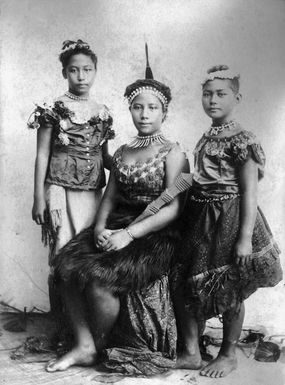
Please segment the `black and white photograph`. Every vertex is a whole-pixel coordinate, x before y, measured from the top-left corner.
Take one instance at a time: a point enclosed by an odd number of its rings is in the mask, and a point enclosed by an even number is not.
[[[285,385],[285,284],[283,279],[285,240],[285,163],[283,157],[285,146],[285,0],[0,0],[0,272],[0,385],[58,384],[88,385],[117,383],[123,385]]]

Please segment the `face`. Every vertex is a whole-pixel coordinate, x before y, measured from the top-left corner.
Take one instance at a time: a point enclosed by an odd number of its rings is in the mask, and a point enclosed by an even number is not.
[[[63,75],[68,81],[69,87],[69,91],[79,96],[85,96],[89,94],[89,91],[93,84],[95,79],[96,72],[94,64],[91,58],[84,54],[76,54],[71,57],[69,62],[67,66],[63,71]]]
[[[203,88],[202,103],[204,110],[208,116],[212,118],[213,122],[220,124],[226,123],[231,120],[233,111],[236,106],[241,100],[241,96],[239,93],[235,93],[230,87],[230,82],[226,79],[215,79],[206,83]]]
[[[139,135],[145,136],[155,134],[161,129],[161,125],[165,115],[163,111],[162,103],[160,101],[156,96],[148,93],[141,93],[134,99],[131,105],[130,110],[134,124],[138,131]]]

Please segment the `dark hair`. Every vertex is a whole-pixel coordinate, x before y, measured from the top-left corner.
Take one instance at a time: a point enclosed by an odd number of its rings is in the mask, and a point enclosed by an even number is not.
[[[63,49],[67,48],[69,48],[60,53],[59,58],[59,59],[62,64],[64,70],[68,65],[71,58],[73,56],[77,54],[83,54],[90,57],[93,63],[96,71],[97,67],[97,62],[98,60],[96,54],[90,49],[89,45],[81,40],[78,40],[77,42],[69,41],[70,40],[63,42]]]
[[[229,83],[230,87],[235,94],[236,94],[239,92],[240,86],[240,75],[238,74],[232,78],[221,77],[217,76],[217,77],[214,76],[214,78],[220,79],[223,80],[227,80]],[[218,71],[224,71],[229,70],[229,67],[226,65],[217,65],[208,69],[207,72],[209,74],[213,74]],[[203,83],[202,88],[209,82],[207,81],[211,81],[211,79],[207,80]]]

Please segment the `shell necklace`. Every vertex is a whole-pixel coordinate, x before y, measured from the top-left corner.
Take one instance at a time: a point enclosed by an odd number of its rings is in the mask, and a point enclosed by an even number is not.
[[[153,144],[154,143],[158,143],[163,144],[167,142],[167,140],[163,134],[162,133],[158,133],[156,134],[145,136],[141,136],[139,135],[135,137],[133,141],[129,144],[128,143],[128,147],[133,148],[139,148],[148,147],[148,146]]]
[[[235,128],[235,121],[231,121],[228,123],[226,123],[219,126],[211,126],[209,131],[209,135],[211,136],[215,136],[221,133],[226,130],[231,130]]]

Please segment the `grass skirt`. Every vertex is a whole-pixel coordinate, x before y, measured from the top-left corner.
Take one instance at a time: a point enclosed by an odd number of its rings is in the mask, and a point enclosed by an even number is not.
[[[175,245],[177,238],[177,232],[173,230],[173,227],[168,227],[160,231],[152,233],[144,237],[135,240],[127,246],[117,251],[102,252],[97,249],[94,243],[93,226],[83,231],[60,250],[54,262],[55,277],[66,282],[72,280],[78,281],[80,288],[83,289],[88,282],[95,280],[115,293],[125,294],[135,290],[140,290],[169,272],[170,263],[174,253]],[[117,211],[108,218],[107,228],[112,229],[117,229],[126,227],[143,211],[145,207],[129,207],[125,205],[119,207]]]
[[[183,238],[179,254],[178,263],[175,267],[174,280],[174,285],[183,285],[187,307],[199,319],[207,319],[221,314],[230,309],[238,311],[242,301],[248,297],[260,287],[266,287],[275,286],[282,278],[282,271],[279,258],[279,249],[274,240],[267,222],[260,209],[258,208],[252,239],[253,251],[248,264],[244,268],[236,266],[234,258],[234,248],[239,235],[240,215],[240,197],[221,201],[214,201],[202,202],[205,197],[194,195],[201,198],[201,202],[192,199],[189,195],[183,221]]]

